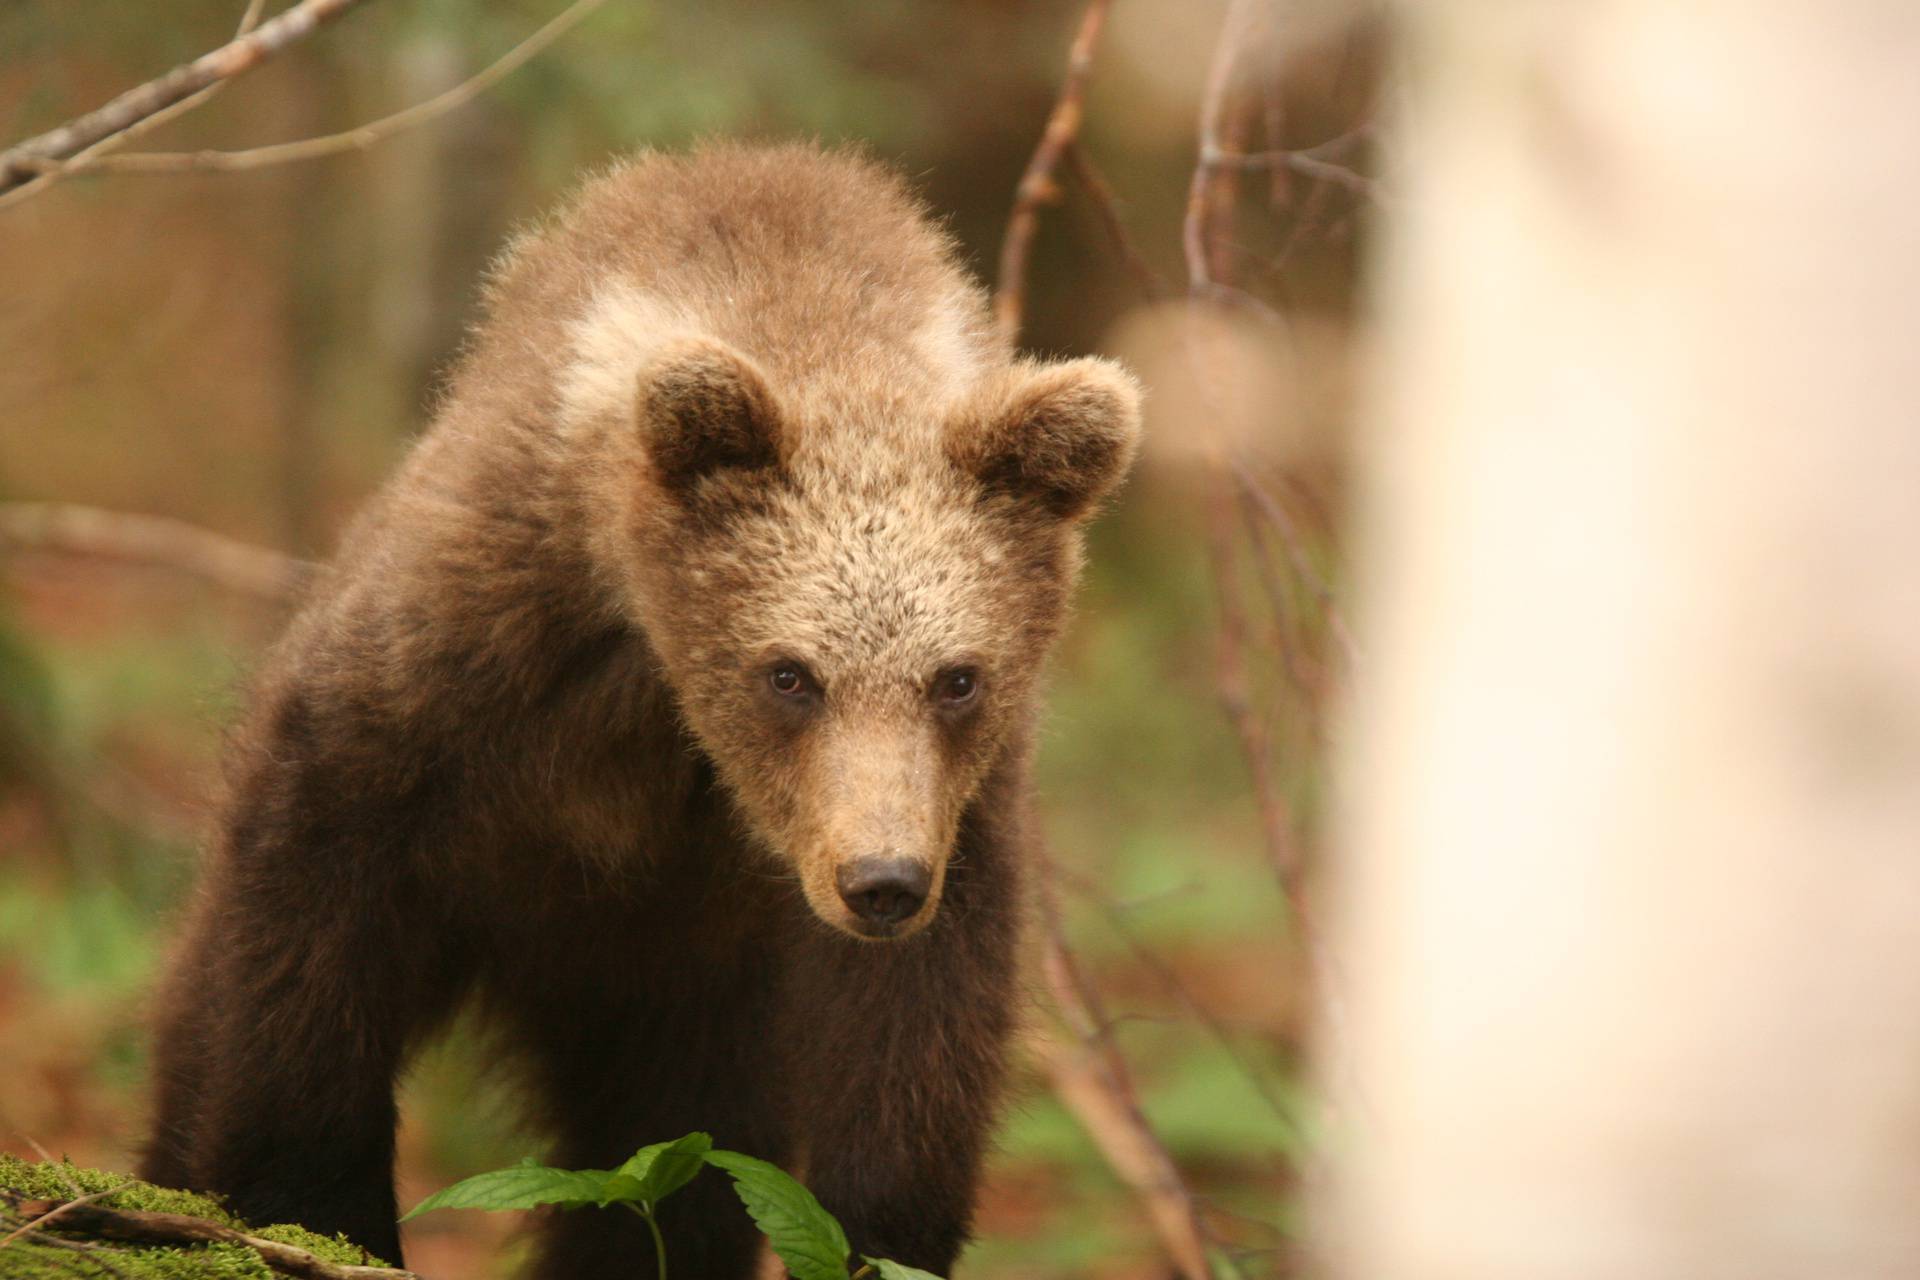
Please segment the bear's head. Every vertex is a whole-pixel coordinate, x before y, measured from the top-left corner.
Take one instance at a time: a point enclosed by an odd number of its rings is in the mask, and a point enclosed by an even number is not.
[[[622,535],[638,611],[691,730],[716,767],[746,825],[797,879],[819,919],[858,938],[904,938],[935,918],[964,812],[994,765],[1025,742],[1044,659],[1062,624],[1081,559],[1081,524],[1123,477],[1137,447],[1140,393],[1120,367],[1099,359],[1005,365],[937,411],[896,400],[887,408],[784,393],[747,355],[707,336],[686,336],[659,345],[644,364],[630,422],[643,459]]]

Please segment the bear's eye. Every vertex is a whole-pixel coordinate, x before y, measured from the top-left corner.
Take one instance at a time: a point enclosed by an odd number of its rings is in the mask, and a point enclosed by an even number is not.
[[[769,671],[768,682],[773,691],[783,697],[794,698],[806,695],[816,687],[812,677],[802,665],[792,662],[782,662]]]
[[[973,700],[977,695],[980,683],[978,674],[974,669],[963,667],[942,673],[935,682],[935,694],[942,704],[951,707],[957,707]]]

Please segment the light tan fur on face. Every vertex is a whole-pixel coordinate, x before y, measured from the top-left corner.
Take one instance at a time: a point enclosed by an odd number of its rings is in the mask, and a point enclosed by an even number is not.
[[[826,923],[853,931],[833,881],[841,864],[867,855],[912,858],[933,872],[934,892],[905,934],[932,919],[966,807],[990,768],[1033,717],[1037,677],[1062,622],[1081,555],[1079,523],[1127,469],[1137,431],[1139,394],[1123,371],[1101,360],[1048,365],[1014,360],[989,326],[984,293],[958,266],[953,246],[893,175],[848,152],[720,147],[681,157],[645,155],[589,185],[549,231],[526,238],[499,272],[476,366],[493,366],[500,394],[535,392],[554,428],[520,447],[568,453],[595,578],[655,651],[685,719],[765,850],[795,873],[811,907]],[[824,691],[803,717],[768,691],[767,671],[779,659],[805,663]],[[978,705],[956,717],[932,696],[935,677],[960,664],[980,671]]]
[[[794,866],[815,912],[833,924],[847,924],[832,881],[840,863],[866,854],[911,858],[934,871],[936,890],[918,921],[930,919],[962,810],[992,762],[995,748],[1026,715],[1038,666],[1063,614],[1067,546],[1052,538],[1022,552],[978,513],[976,496],[939,467],[858,473],[851,488],[836,470],[804,467],[797,489],[776,491],[768,510],[740,516],[678,566],[664,564],[649,591],[672,592],[687,584],[715,606],[711,614],[677,628],[661,647],[691,724],[706,742],[755,829]],[[771,732],[763,672],[776,657],[800,660],[818,677],[825,695],[805,727],[790,735]],[[980,671],[978,703],[961,726],[943,720],[930,695],[936,676],[958,664]]]

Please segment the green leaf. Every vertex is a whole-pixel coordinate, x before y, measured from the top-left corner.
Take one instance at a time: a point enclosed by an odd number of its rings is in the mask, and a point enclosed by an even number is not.
[[[715,1149],[706,1153],[705,1161],[726,1171],[732,1177],[736,1192],[772,1248],[797,1280],[846,1280],[850,1246],[839,1224],[804,1186],[773,1164],[735,1152]]]
[[[652,1144],[643,1148],[612,1172],[603,1191],[602,1205],[623,1201],[639,1202],[650,1206],[690,1182],[704,1168],[704,1157],[712,1149],[711,1136],[695,1131],[675,1141]]]
[[[942,1280],[931,1273],[886,1259],[863,1255],[864,1261],[876,1268],[882,1280]]]
[[[451,1185],[424,1200],[403,1217],[402,1222],[432,1210],[448,1208],[493,1210],[524,1209],[553,1203],[567,1209],[600,1203],[611,1175],[607,1171],[589,1170],[574,1171],[555,1169],[524,1162],[518,1166],[477,1175]]]

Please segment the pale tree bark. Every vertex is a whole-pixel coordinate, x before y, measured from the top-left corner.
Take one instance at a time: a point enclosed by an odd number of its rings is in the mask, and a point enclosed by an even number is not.
[[[1361,553],[1368,667],[1349,755],[1344,940],[1353,978],[1358,1097],[1346,1115],[1344,1188],[1323,1222],[1347,1276],[1379,1280],[1888,1279],[1920,1275],[1920,158],[1920,8],[1893,0],[1599,0],[1586,4],[1430,0],[1405,7],[1411,82],[1402,131],[1408,192],[1379,275],[1386,328]]]

